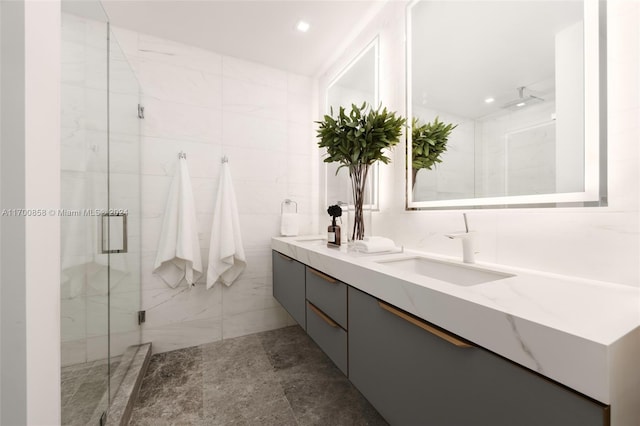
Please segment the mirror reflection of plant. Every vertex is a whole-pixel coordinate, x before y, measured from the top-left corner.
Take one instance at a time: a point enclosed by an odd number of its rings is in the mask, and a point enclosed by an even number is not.
[[[344,107],[340,107],[337,116],[333,118],[333,108],[329,115],[325,115],[322,121],[318,121],[319,126],[317,133],[319,147],[327,149],[327,156],[323,162],[336,162],[340,164],[335,174],[343,167],[347,167],[352,181],[352,187],[355,209],[355,218],[352,239],[362,239],[364,235],[363,206],[364,200],[364,188],[370,166],[377,161],[387,164],[391,161],[385,154],[385,150],[396,145],[401,135],[406,119],[380,107],[374,109],[365,102],[360,106],[351,104],[351,111],[347,114]]]
[[[431,170],[434,165],[443,161],[439,158],[447,149],[447,145],[448,139],[451,133],[458,125],[447,124],[439,120],[437,115],[433,122],[421,124],[418,118],[413,117],[412,122],[412,185],[415,186],[417,174],[420,169],[426,169]]]

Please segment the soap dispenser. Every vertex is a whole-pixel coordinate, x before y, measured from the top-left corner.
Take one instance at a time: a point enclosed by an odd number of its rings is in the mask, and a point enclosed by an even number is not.
[[[337,205],[333,205],[328,208],[327,212],[332,218],[332,223],[328,226],[327,235],[327,247],[340,247],[341,243],[341,233],[340,226],[336,224],[336,218],[342,216],[342,209]]]

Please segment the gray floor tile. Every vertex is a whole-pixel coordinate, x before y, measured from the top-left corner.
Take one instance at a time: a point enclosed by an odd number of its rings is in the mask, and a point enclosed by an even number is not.
[[[138,398],[132,413],[130,424],[147,424],[148,419],[154,419],[157,424],[195,424],[202,419],[203,411],[202,356],[201,348],[197,347],[154,355],[150,361],[148,370],[143,380]]]
[[[300,327],[294,326],[161,354],[153,355],[132,415],[130,425],[201,425],[205,426],[228,425],[250,426],[347,425],[386,425],[385,421]]]
[[[324,354],[304,331],[300,326],[292,326],[270,331],[260,333],[259,337],[274,369],[280,370],[326,359]]]
[[[284,394],[279,398],[262,405],[254,407],[253,409],[243,413],[247,424],[252,426],[267,425],[292,426],[297,426],[297,422],[295,416],[287,399]]]

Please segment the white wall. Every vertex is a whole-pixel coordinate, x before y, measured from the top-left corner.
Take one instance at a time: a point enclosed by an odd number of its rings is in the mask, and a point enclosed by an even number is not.
[[[0,138],[2,134],[2,121],[3,117],[2,112],[2,84],[2,69],[3,57],[2,32],[0,29]],[[2,341],[3,343],[2,334],[2,327],[0,327],[0,375],[2,371]],[[0,383],[0,419],[2,419],[2,386]],[[2,149],[0,144],[0,176],[2,176]],[[2,8],[0,5],[0,27],[2,24]],[[0,243],[0,255],[0,259],[2,259],[2,244]],[[0,308],[2,305],[2,293],[0,290]],[[2,189],[0,185],[0,204],[2,199]],[[0,242],[2,242],[2,237],[1,230],[2,226],[0,226]],[[1,283],[1,277],[0,280]],[[0,316],[1,319],[1,313]]]
[[[26,298],[24,273],[25,231],[25,218],[1,217],[2,253],[0,275],[2,309],[0,309],[2,333],[2,387],[2,417],[0,423],[26,423],[26,313],[25,308]],[[0,3],[2,10],[1,22],[2,60],[2,134],[0,140],[2,153],[1,180],[2,209],[13,207],[24,206],[24,179],[18,179],[13,186],[8,184],[12,176],[20,176],[24,174],[24,115],[20,113],[25,109],[24,88],[25,84],[23,60],[24,56],[24,5],[18,2]],[[10,36],[16,40],[10,46],[7,41]],[[16,140],[20,142],[9,145],[9,140]],[[8,107],[11,103],[14,113]],[[10,155],[14,161],[7,161]]]
[[[142,308],[148,312],[143,327],[143,341],[152,341],[155,352],[160,352],[276,328],[292,324],[292,320],[272,296],[270,237],[279,235],[280,204],[286,197],[298,202],[301,235],[317,228],[318,173],[309,165],[314,164],[313,121],[315,117],[315,83],[312,79],[185,45],[125,30],[115,29],[116,35],[139,79],[145,108],[145,118],[142,122]],[[205,271],[209,252],[209,242],[222,155],[228,156],[238,204],[244,246],[248,264],[247,269],[233,285],[227,288],[217,284],[210,290],[206,290],[204,277],[193,289],[183,285],[173,290],[152,273],[168,190],[180,150],[186,152],[196,205],[199,235]]]
[[[2,424],[56,425],[60,423],[59,288],[59,222],[57,217],[50,215],[44,217],[22,216],[2,217],[1,299],[2,331],[2,401]],[[53,0],[46,2],[14,1],[1,3],[2,79],[2,118],[1,159],[2,208],[57,209],[59,204],[59,135],[60,39],[60,2]]]
[[[609,206],[601,208],[580,208],[480,210],[469,210],[469,227],[479,233],[477,260],[600,280],[640,287],[638,260],[640,256],[639,178],[640,162],[638,156],[639,90],[638,1],[609,2],[609,40],[608,79],[609,87],[608,158]],[[393,163],[381,169],[380,188],[381,211],[373,216],[376,233],[394,238],[398,244],[444,255],[461,256],[460,242],[444,238],[443,234],[464,229],[461,211],[405,211],[405,150],[399,146],[394,150]],[[380,92],[382,104],[405,115],[404,2],[390,2],[335,64],[320,80],[320,90],[367,41],[379,33],[381,46]]]

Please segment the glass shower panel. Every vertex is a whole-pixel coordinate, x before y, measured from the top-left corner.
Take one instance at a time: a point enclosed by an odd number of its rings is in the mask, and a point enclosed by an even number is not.
[[[61,224],[61,350],[62,372],[62,424],[88,424],[94,416],[106,410],[107,405],[102,397],[108,389],[109,360],[108,353],[108,304],[109,257],[100,253],[100,212],[108,208],[108,86],[108,26],[106,16],[98,2],[63,2],[61,37],[62,46],[61,117],[61,207],[59,213]]]
[[[129,62],[114,33],[110,31],[109,72],[109,181],[110,235],[109,242],[111,253],[110,258],[110,355],[113,360],[122,355],[128,346],[140,344],[140,329],[138,323],[138,313],[140,306],[141,215],[140,196],[140,120],[137,115],[140,96],[138,81]],[[112,376],[111,387],[112,397],[118,387],[121,377]]]
[[[62,59],[61,176],[62,186],[60,218],[61,222],[61,339],[62,361],[62,423],[66,425],[99,424],[119,386],[126,366],[119,367],[121,356],[127,347],[141,343],[137,314],[140,307],[140,137],[138,111],[140,92],[134,72],[110,28],[100,2],[64,0],[62,4]]]

